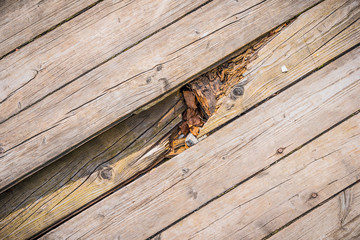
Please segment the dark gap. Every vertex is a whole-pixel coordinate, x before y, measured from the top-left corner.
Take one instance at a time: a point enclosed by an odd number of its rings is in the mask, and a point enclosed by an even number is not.
[[[101,2],[105,1],[103,0],[99,0],[94,3],[88,6],[76,13],[62,21],[56,25],[53,26],[36,36],[22,44],[14,49],[10,51],[4,55],[0,57],[0,60],[20,49],[28,44],[50,32],[54,30],[60,26],[78,16],[83,13],[92,8]]]
[[[132,48],[138,44],[151,37],[157,33],[168,27],[173,24],[190,14],[196,11],[205,5],[213,1],[214,0],[208,0],[208,1],[199,6],[195,8],[183,15],[161,28],[152,33],[133,44],[123,50],[122,50],[111,57],[107,59],[86,71],[73,79],[67,82],[63,85],[42,97],[31,104],[21,109],[21,110],[5,119],[0,122],[0,124],[10,119],[18,114],[23,111],[43,100],[47,97],[58,91],[63,88],[80,78],[84,76],[90,72],[114,58],[125,52],[131,48]],[[164,94],[153,100],[154,101],[155,101],[163,96]],[[142,107],[139,107],[139,108],[134,111],[136,111]],[[100,0],[99,2],[103,1],[104,0]],[[170,95],[170,93],[167,95],[166,96]],[[174,92],[173,90],[171,93]],[[1,57],[0,60],[2,59]]]
[[[247,178],[236,184],[232,187],[226,190],[215,197],[206,202],[196,209],[185,215],[169,225],[146,239],[150,240],[178,223],[190,215],[196,212],[207,205],[223,196],[254,177],[259,174],[263,172],[284,159],[305,146],[322,135],[328,132],[342,123],[354,116],[360,113],[360,109],[358,110],[339,122],[322,132],[295,149],[271,164],[258,171]],[[292,222],[288,224],[281,228],[284,228],[296,220],[293,220]],[[310,210],[303,214],[304,215],[311,210]],[[350,187],[355,184],[355,183],[350,186]],[[317,208],[320,204],[316,206]],[[360,180],[356,181],[359,182]]]
[[[248,113],[257,107],[276,96],[282,92],[293,86],[298,83],[302,80],[331,63],[349,52],[360,46],[360,42],[352,47],[330,60],[326,62],[325,63],[309,72],[295,81],[286,86],[278,91],[274,93],[270,96],[261,101],[243,112],[239,115],[231,119],[227,122],[217,127],[213,130],[209,132],[210,135],[215,132],[239,118],[244,115]]]
[[[40,232],[31,238],[32,239],[40,237],[84,210],[120,189],[124,186],[143,176],[145,174],[150,170],[161,165],[167,161],[162,160],[164,156],[160,156],[155,160],[153,164],[135,175],[108,192],[91,201],[68,216],[62,219],[57,223],[47,229]],[[152,236],[153,237],[169,228],[191,214],[196,211],[222,196],[266,169],[270,167],[289,155],[301,148],[303,145],[271,164],[267,167],[254,174],[210,200],[193,211]],[[83,74],[85,74],[124,52],[153,35],[177,21],[200,8],[213,0],[210,0],[196,8],[162,28],[158,30],[122,51]],[[240,49],[207,68],[194,76],[187,81],[188,82],[204,73],[205,72],[226,61],[233,58],[240,52],[244,52],[249,44]],[[94,137],[122,121],[132,114],[128,114],[126,117],[122,118],[83,141],[57,157],[51,160],[52,162],[68,153]],[[342,56],[353,49],[359,46],[358,44],[331,60],[327,62],[320,67],[312,71],[291,84],[278,91],[277,94],[287,89],[319,69]],[[256,106],[253,106],[237,117],[218,127],[214,130],[211,133],[227,125],[237,119],[241,116],[251,111]],[[314,139],[338,125],[348,119],[345,119],[317,136]],[[258,104],[261,104],[273,97],[272,95]],[[164,94],[153,101],[159,100],[167,94]],[[359,114],[359,111],[353,114],[354,115]],[[257,39],[264,37],[267,33]],[[156,146],[161,140],[157,143],[153,145]],[[314,6],[322,2],[321,0],[320,2],[314,5]],[[176,89],[181,88],[178,85]],[[305,145],[313,139],[304,144]],[[102,2],[101,0],[96,3]],[[302,12],[305,12],[307,9]],[[143,108],[141,107],[137,109]]]
[[[62,223],[70,219],[74,216],[118,190],[143,176],[156,166],[157,168],[169,160],[165,158],[166,153],[163,156],[159,156],[153,164],[145,169],[139,172],[132,177],[106,193],[103,194],[99,197],[89,202],[85,205],[72,213],[50,227],[40,232],[30,239],[34,239],[42,236],[48,232],[54,229]],[[316,71],[339,58],[359,46],[360,43],[349,49],[300,78],[259,103],[257,105],[250,108],[238,116],[232,119],[211,131],[210,134],[218,130],[251,111],[257,106],[272,98],[277,94],[285,90],[299,82]],[[246,51],[246,49],[260,39],[264,38],[270,32],[285,24],[290,22],[297,18],[300,14],[288,21],[272,29],[258,38],[231,54],[230,54],[197,74],[188,79],[187,83],[197,78],[227,61],[237,57],[240,54]],[[296,149],[272,164],[256,173],[229,189],[225,191],[193,211],[152,236],[153,237],[174,225],[183,219],[204,206],[217,199],[221,196],[234,189],[234,188],[275,164],[279,161],[301,148],[303,145]],[[133,114],[128,114],[127,116],[118,120],[112,124],[91,136],[72,148],[50,161],[52,162],[70,152],[79,146],[105,131],[116,125]],[[174,90],[170,93],[161,95],[152,101],[156,102],[180,88],[187,89],[188,87],[176,86]],[[109,59],[109,60],[115,57],[156,33],[156,32],[151,35],[143,39]],[[176,20],[174,22],[179,20],[194,11],[200,8],[213,0],[210,0],[202,5]],[[170,24],[158,30],[157,32],[169,26]],[[135,110],[135,112],[142,108],[143,106]],[[156,146],[161,140],[157,143],[153,145]],[[322,2],[321,0],[320,2],[314,5],[314,6]],[[307,8],[302,13],[308,10]],[[331,128],[324,132],[330,130]]]
[[[268,239],[271,237],[282,230],[291,225],[295,222],[301,218],[305,216],[314,210],[320,207],[328,202],[339,195],[344,191],[351,188],[357,184],[360,183],[360,180],[358,180],[351,184],[347,187],[343,189],[331,196],[327,199],[318,204],[312,208],[303,213],[289,222],[283,226],[275,230],[271,233],[263,238],[261,239],[264,240]]]

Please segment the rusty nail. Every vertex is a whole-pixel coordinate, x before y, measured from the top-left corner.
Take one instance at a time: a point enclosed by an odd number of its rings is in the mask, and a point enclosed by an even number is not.
[[[315,198],[319,195],[318,194],[314,192],[314,193],[311,194],[312,199],[313,198]]]

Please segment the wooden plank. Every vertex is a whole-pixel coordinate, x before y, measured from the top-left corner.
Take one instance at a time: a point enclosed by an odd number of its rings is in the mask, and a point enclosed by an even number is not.
[[[243,184],[197,211],[175,225],[161,233],[161,239],[261,239],[300,215],[357,181],[360,174],[360,162],[358,158],[360,154],[360,113],[305,146],[279,163],[260,173]],[[302,235],[281,235],[286,237],[277,239],[296,239]],[[318,238],[311,230],[312,239],[329,239],[327,238]]]
[[[2,109],[0,130],[2,150],[0,157],[0,189],[4,190],[22,178],[35,171],[48,161],[52,161],[65,151],[87,140],[106,127],[149,102],[162,96],[166,95],[183,84],[191,77],[270,29],[291,18],[320,0],[295,1],[277,0],[261,1],[253,0],[242,3],[234,1],[224,1],[216,0],[190,14],[101,66],[62,87],[35,104],[29,105],[29,102],[45,92],[62,80],[51,81],[51,79],[41,80],[38,73],[34,79],[34,70],[30,82],[1,104]],[[30,107],[14,115],[19,102],[16,96],[21,96],[25,98],[21,102],[23,106]],[[39,85],[46,88],[39,91]]]
[[[2,0],[0,4],[0,58],[21,45],[31,40],[35,37],[50,29],[70,17],[98,2],[95,0],[82,0],[78,1],[74,0],[69,1],[53,0],[42,1],[36,0],[20,1],[22,0]]]
[[[219,101],[220,109],[208,120],[200,131],[199,137],[207,134],[218,127],[242,113],[259,102],[265,99],[290,84],[314,70],[335,57],[340,53],[359,43],[360,35],[360,2],[356,0],[343,1],[331,0],[327,0],[299,16],[288,28],[283,30],[279,35],[257,52],[258,58],[249,63],[246,79],[238,80],[245,83],[244,91],[243,95],[236,99],[230,96],[225,97]],[[284,64],[288,68],[288,73],[282,73],[281,68]]]
[[[6,140],[6,135],[11,133],[11,125],[1,124],[9,116],[22,111],[30,105],[83,74],[139,41],[204,3],[206,0],[192,1],[161,0],[131,1],[112,1],[108,0],[100,3],[91,9],[28,45],[17,52],[8,56],[0,61],[0,80],[0,126],[0,158],[6,155],[7,150],[16,146],[20,143],[13,145],[10,139]],[[23,128],[16,134],[19,141],[32,138],[32,134],[16,123],[18,129]],[[27,166],[30,171],[35,171],[39,162],[44,163],[38,156],[31,154],[25,158],[37,159],[34,166]],[[68,117],[77,118],[72,112],[66,115],[53,109],[51,115],[62,115],[62,119]],[[9,183],[6,176],[0,174],[0,189]],[[22,169],[11,173],[23,177]],[[44,136],[48,145],[52,145],[51,137]],[[77,95],[72,95],[75,102],[82,103]],[[11,158],[19,161],[20,157],[9,154]],[[44,102],[40,102],[37,106],[44,110]],[[90,81],[89,79],[82,83],[84,88]],[[55,156],[46,156],[47,161]],[[18,115],[12,121],[22,117]],[[67,137],[62,142],[69,142]],[[115,74],[119,77],[119,70]],[[32,111],[31,115],[39,110]],[[138,16],[135,20],[133,16]],[[82,132],[87,132],[83,128]]]
[[[129,0],[121,1],[105,0],[87,11],[49,33],[34,41],[18,51],[0,60],[0,79],[2,79],[0,87],[0,105],[3,110],[0,114],[0,123],[6,119],[18,113],[72,81],[124,51],[128,49],[141,40],[149,36],[155,32],[182,17],[206,2],[206,0],[189,1],[161,0],[151,0],[139,1]]]
[[[143,239],[151,236],[230,188],[278,160],[283,156],[297,148],[355,111],[360,108],[360,87],[358,62],[360,58],[359,47],[304,80],[208,137],[193,147],[167,162],[61,225],[43,237],[52,239],[56,238],[83,239],[102,238]],[[277,149],[282,149],[281,154],[277,154]]]
[[[294,223],[279,232],[270,238],[271,240],[278,239],[284,240],[289,239],[295,240],[296,239],[320,239],[337,240],[358,239],[360,235],[360,184],[358,183],[350,188],[343,191],[331,200],[298,220]]]
[[[125,183],[138,175],[146,169],[154,165],[167,153],[169,140],[168,133],[180,123],[185,106],[180,94],[174,94],[148,110],[133,116],[85,144],[64,157],[8,190],[0,195],[0,239],[27,239],[57,222],[119,185]]]

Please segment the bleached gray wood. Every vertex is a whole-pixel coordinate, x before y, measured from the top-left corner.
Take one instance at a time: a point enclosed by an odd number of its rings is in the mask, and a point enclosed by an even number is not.
[[[261,48],[256,54],[258,56],[255,60],[251,60],[247,67],[246,77],[238,81],[246,82],[244,94],[235,100],[230,96],[222,98],[218,103],[220,106],[213,116],[207,121],[200,131],[199,137],[210,132],[273,94],[326,63],[343,52],[359,43],[360,35],[360,1],[356,0],[326,0],[301,15],[270,42]],[[282,65],[287,68],[288,72],[284,73],[281,71]]]
[[[34,150],[39,154],[33,154],[34,146],[27,150],[27,154],[20,156],[8,156],[16,162],[20,163],[22,157],[25,161],[23,168],[8,160],[3,162],[1,158],[8,154],[7,150],[16,146],[22,142],[32,139],[35,128],[41,127],[43,131],[46,124],[31,117],[25,121],[26,128],[19,121],[19,114],[12,118],[13,124],[2,123],[4,119],[23,110],[35,102],[61,87],[120,52],[131,46],[139,41],[204,3],[206,0],[189,1],[161,0],[132,1],[128,0],[122,1],[106,0],[49,33],[36,40],[20,50],[0,60],[0,159],[2,165],[13,168],[15,170],[0,170],[0,189],[13,182],[6,173],[12,172],[14,179],[22,178],[29,173],[37,170],[41,165],[56,156],[44,156],[48,150]],[[54,127],[54,123],[48,117],[57,115],[64,119],[74,114],[59,113],[53,104],[50,115],[46,117],[39,110],[49,110],[51,104],[41,101],[32,112],[40,118]],[[70,96],[74,103],[81,104],[81,93],[75,94],[78,89],[68,86],[74,90],[62,99],[66,99]],[[74,134],[79,136],[90,128],[87,124],[83,123],[86,129],[66,128]],[[51,137],[44,136],[42,145],[57,147],[55,142],[50,141]],[[17,131],[11,135],[21,141],[11,145],[12,140],[5,136],[13,130]],[[121,77],[129,71],[128,69],[111,73]],[[73,138],[64,136],[61,145],[70,143]],[[107,77],[105,73],[98,84],[103,84]],[[63,108],[62,104],[49,100],[59,108]],[[70,108],[77,107],[72,103],[63,103]],[[59,146],[57,155],[69,147],[63,148]],[[90,109],[89,118],[91,114],[103,115]],[[91,81],[86,80],[81,87],[86,87]],[[84,140],[85,136],[79,138],[80,142]],[[48,160],[42,161],[40,156],[44,157]],[[96,87],[92,91],[102,90]],[[117,120],[119,116],[112,120]]]
[[[334,198],[328,202],[304,216],[289,226],[279,232],[270,238],[272,240],[278,239],[283,240],[289,239],[294,240],[300,239],[304,240],[307,239],[311,240],[316,239],[339,240],[354,240],[359,239],[360,233],[360,185],[358,182],[357,184],[343,191]]]
[[[66,222],[44,236],[44,239],[56,239],[60,238],[77,239],[97,239],[101,238],[142,239],[151,236],[220,194],[268,166],[351,114],[360,108],[360,87],[358,63],[360,59],[360,48],[357,48],[262,105],[213,134],[193,147],[174,158]],[[281,147],[282,153],[277,152]]]
[[[360,114],[357,115],[331,130],[284,159],[279,163],[262,172],[223,196],[222,196],[160,234],[162,239],[261,239],[335,194],[357,181],[360,174],[360,162],[358,158],[360,154]],[[325,220],[316,219],[319,224],[313,224],[314,228],[307,228],[308,234],[308,239],[331,239],[322,235],[316,225],[320,225],[325,229],[328,221],[338,220],[344,216],[332,217],[321,215]],[[289,231],[276,239],[301,239],[302,233]],[[308,227],[315,219],[308,218]],[[334,211],[331,215],[338,215],[340,211]]]
[[[0,0],[0,58],[4,55],[39,35],[86,8],[97,2],[96,0],[25,0]]]
[[[206,0],[187,1],[165,0],[105,0],[97,5],[54,30],[37,39],[18,51],[0,60],[0,109],[0,123],[13,116],[79,77],[125,50],[131,47],[141,40],[149,36],[160,29],[175,21],[206,2]],[[120,69],[114,73],[121,77],[127,74],[128,70]]]
[[[299,1],[275,0],[264,1],[254,0],[244,2],[215,0],[190,14],[101,66],[73,81],[64,71],[79,64],[84,68],[84,63],[78,60],[67,62],[65,68],[55,73],[59,74],[54,78],[52,74],[44,75],[58,64],[49,66],[37,61],[31,62],[32,67],[28,66],[18,71],[6,71],[7,80],[2,81],[2,90],[7,86],[15,86],[20,78],[25,85],[0,104],[0,117],[2,121],[0,125],[1,144],[0,167],[0,189],[4,190],[26,176],[42,167],[46,163],[53,161],[64,152],[96,135],[103,129],[135,110],[156,99],[165,96],[182,85],[193,76],[279,24],[288,20],[320,0]],[[70,41],[61,47],[63,51],[78,54],[77,50],[69,48],[75,44],[73,37],[69,37]],[[28,76],[23,78],[7,76],[15,72]],[[89,24],[98,18],[86,18],[83,24]],[[93,39],[87,39],[89,46],[97,42]],[[52,91],[67,82],[67,85],[54,92]],[[1,99],[7,98],[8,94],[2,94]],[[60,52],[56,46],[51,51]],[[97,10],[95,6],[88,14]],[[60,61],[69,61],[65,58],[61,57]],[[29,49],[20,53],[25,55]],[[102,24],[101,20],[93,24]],[[93,34],[95,29],[88,29]],[[81,16],[75,20],[81,21]],[[101,37],[105,32],[100,32]],[[53,34],[59,34],[53,30]],[[43,99],[35,104],[39,99]]]

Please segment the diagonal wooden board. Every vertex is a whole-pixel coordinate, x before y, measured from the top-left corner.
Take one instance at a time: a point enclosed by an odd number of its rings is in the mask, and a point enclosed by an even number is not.
[[[27,239],[35,235],[71,214],[77,211],[82,207],[110,191],[114,188],[129,181],[140,174],[145,170],[155,165],[168,150],[169,138],[168,134],[181,122],[185,104],[177,92],[149,109],[127,119],[50,165],[6,191],[0,195],[0,239]]]
[[[341,192],[332,199],[321,206],[302,217],[270,238],[272,240],[278,239],[279,240],[292,240],[296,239],[309,240],[314,239],[343,240],[358,239],[360,235],[360,183],[358,183],[353,186]]]
[[[2,116],[23,110],[26,106],[26,102],[37,96],[40,97],[54,90],[62,84],[75,78],[127,48],[156,31],[205,3],[205,0],[195,1],[170,1],[165,0],[151,1],[108,1],[103,2],[55,30],[38,39],[15,53],[8,56],[0,61],[0,103],[4,100],[5,95],[9,95],[9,99],[19,103],[17,108],[7,108],[8,101],[0,104],[0,116]],[[4,150],[3,133],[9,129],[0,124],[0,152]],[[28,133],[23,129],[21,134],[25,137]],[[128,12],[139,16],[136,20]],[[83,37],[91,33],[91,39]],[[36,79],[32,79],[34,72],[36,73]],[[50,83],[45,85],[41,81]],[[139,28],[139,23],[143,24]],[[77,62],[82,63],[73,65]],[[29,78],[33,80],[28,82]],[[41,96],[35,94],[42,94]]]
[[[356,0],[343,1],[333,0],[328,0],[316,6],[300,16],[289,27],[285,29],[274,39],[257,53],[258,58],[252,61],[247,67],[247,76],[240,81],[245,82],[244,93],[241,97],[234,99],[228,96],[220,100],[220,107],[217,111],[205,124],[201,130],[199,136],[200,137],[210,132],[248,109],[263,100],[300,78],[305,76],[316,68],[321,66],[326,62],[337,56],[338,52],[342,52],[359,43],[360,35],[360,2]],[[282,74],[281,67],[285,65],[289,72]]]
[[[215,0],[190,14],[113,59],[45,97],[41,101],[14,115],[12,111],[19,106],[18,101],[5,101],[0,106],[3,121],[0,125],[1,146],[0,165],[0,190],[4,190],[48,163],[56,159],[65,152],[88,140],[107,127],[126,116],[133,111],[158,98],[163,97],[175,90],[187,81],[191,77],[283,22],[288,20],[307,8],[318,2],[318,0],[296,1],[275,0],[261,1],[252,0],[245,3]],[[32,83],[26,86],[33,86],[30,92],[39,90],[39,86],[52,86],[53,82],[47,84],[43,81],[37,82],[37,78],[31,75]]]
[[[135,161],[134,165],[132,160],[127,164],[125,168],[129,173],[122,178],[114,178],[114,181],[106,181],[99,190],[97,181],[91,182],[91,176],[86,181],[90,184],[80,184],[75,180],[71,181],[65,184],[58,184],[55,191],[54,186],[61,176],[70,176],[68,169],[62,169],[56,172],[59,178],[53,178],[54,174],[52,170],[59,164],[67,164],[75,160],[79,161],[78,155],[82,156],[87,151],[85,146],[89,145],[92,150],[91,154],[87,154],[81,159],[85,162],[107,149],[107,145],[102,146],[101,143],[95,150],[92,146],[99,140],[94,140],[76,150],[69,156],[60,159],[61,163],[56,163],[52,166],[43,169],[21,183],[20,186],[11,188],[11,194],[0,196],[0,202],[8,202],[0,208],[0,218],[2,223],[6,224],[10,222],[9,226],[0,231],[15,237],[28,237],[56,222],[80,208],[88,202],[93,200],[113,187],[125,181],[127,177],[142,171],[147,165],[148,161],[140,159]],[[303,75],[328,61],[332,57],[339,55],[343,51],[353,46],[354,41],[352,36],[360,31],[360,29],[347,33],[345,28],[344,35],[341,37],[342,41],[327,41],[330,34],[326,34],[318,36],[318,31],[311,31],[307,34],[308,38],[315,38],[319,41],[324,43],[323,49],[331,46],[332,51],[319,51],[317,54],[317,65],[313,65],[312,68],[302,68],[298,71],[293,71],[289,72],[286,79],[291,83],[298,76]],[[324,15],[313,13],[327,6],[331,6],[330,10],[339,8],[333,1],[327,0],[300,16],[288,27],[286,35],[281,34],[275,37],[274,42],[277,38],[286,39],[299,29],[299,23],[306,19],[311,15],[313,20],[311,24],[306,27],[311,28],[317,24],[316,17],[323,20],[323,15],[327,16],[328,12],[323,10],[320,12]],[[122,167],[126,161],[116,158],[111,162],[117,162],[112,165],[112,169],[117,169],[119,163]],[[301,54],[305,51],[300,51],[304,46],[300,44],[294,44],[292,47],[293,51]],[[284,54],[280,51],[273,51],[272,57],[276,59]],[[83,165],[77,165],[72,167],[71,172],[81,171]],[[277,86],[277,81],[271,81],[267,86],[272,88]],[[114,171],[114,175],[123,174],[124,170],[118,171]],[[337,22],[326,22],[326,26],[332,26]],[[111,139],[112,135],[106,134],[106,136],[100,138]],[[39,190],[33,191],[34,186],[42,186]],[[50,182],[44,181],[44,179],[54,179]],[[277,72],[278,68],[272,68],[272,71]],[[257,77],[254,82],[263,80]],[[70,192],[73,198],[66,197]],[[348,8],[345,10],[349,13],[352,8]],[[347,14],[348,18],[351,18],[352,14]],[[100,165],[103,161],[97,159]],[[68,206],[67,202],[71,202],[71,206]],[[35,205],[33,199],[37,199]],[[64,204],[58,204],[61,200]],[[40,226],[37,228],[28,226],[35,226]],[[342,24],[338,27],[347,26]],[[163,101],[168,102],[170,98]],[[259,54],[259,58],[264,57]],[[136,159],[131,156],[130,159]],[[39,207],[41,204],[41,213]],[[55,209],[52,207],[58,205]],[[94,172],[94,176],[98,173]],[[114,133],[115,131],[108,130]]]
[[[357,181],[360,174],[360,162],[358,158],[360,154],[360,113],[353,117],[303,147],[277,164],[262,172],[223,196],[217,199],[160,234],[162,239],[262,239],[284,225],[345,188]],[[296,239],[302,235],[293,235],[279,239]],[[328,238],[318,238],[312,233],[312,239],[330,239]]]
[[[94,239],[101,238],[141,239],[149,237],[198,208],[205,203],[277,161],[283,156],[297,148],[353,113],[360,108],[360,87],[358,63],[360,59],[360,47],[348,53],[252,111],[223,128],[193,147],[84,211],[47,234],[44,238]],[[281,154],[277,154],[279,148],[283,149]],[[87,219],[92,219],[91,223]]]
[[[97,5],[54,30],[37,39],[18,51],[0,60],[0,80],[0,107],[4,110],[0,112],[0,123],[23,110],[82,75],[95,68],[144,39],[182,17],[207,2],[204,0],[191,1],[161,0],[148,0],[142,1],[127,0],[121,1],[105,0]]]
[[[70,1],[54,0],[47,1],[31,0],[24,1],[20,0],[2,0],[0,4],[0,58],[21,45],[31,40],[35,37],[39,35],[71,17],[98,2],[97,0],[72,0]]]

